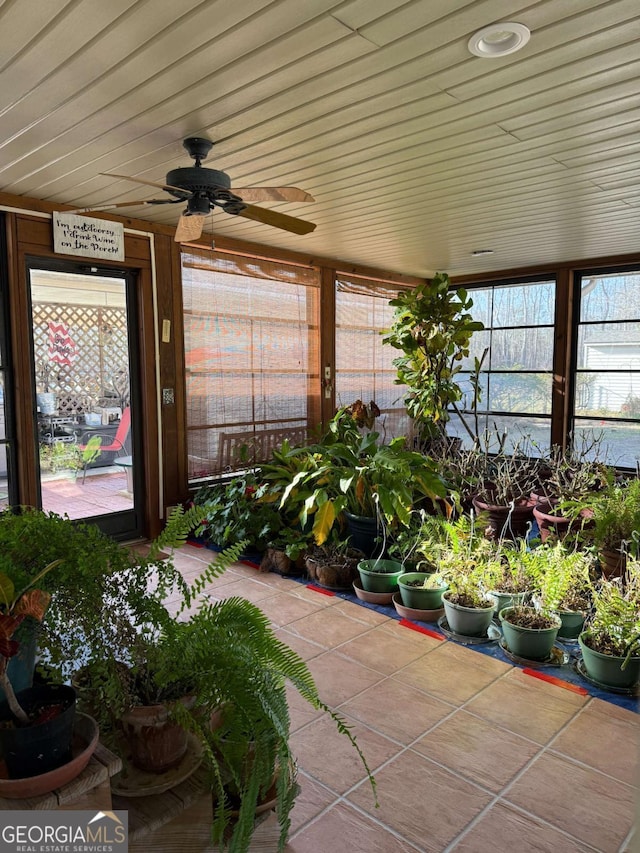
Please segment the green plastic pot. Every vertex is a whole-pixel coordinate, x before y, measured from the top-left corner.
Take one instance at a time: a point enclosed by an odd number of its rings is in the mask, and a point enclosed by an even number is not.
[[[494,613],[494,604],[486,608],[471,608],[462,606],[449,601],[445,592],[442,599],[449,628],[452,632],[463,636],[476,637],[486,636],[489,627]]]
[[[622,669],[624,658],[600,653],[592,649],[583,640],[588,636],[588,632],[582,632],[578,639],[586,672],[591,679],[601,685],[619,689],[626,689],[633,688],[640,680],[640,657],[636,656],[630,658],[626,668]]]
[[[495,612],[498,613],[503,609],[510,608],[522,605],[526,596],[526,592],[507,593],[490,590],[488,593],[489,597],[493,598],[496,603]]]
[[[415,581],[419,581],[423,583],[430,577],[430,573],[418,572],[406,572],[399,577],[398,582],[402,604],[406,607],[414,609],[429,610],[435,610],[442,607],[442,595],[448,588],[448,584],[444,583],[440,586],[435,588],[428,588],[411,586],[410,582]]]
[[[403,565],[395,560],[371,559],[360,561],[357,566],[362,586],[365,591],[377,593],[392,593],[398,590],[398,579],[403,572]]]
[[[585,619],[585,613],[580,611],[559,610],[555,612],[561,620],[561,627],[558,632],[558,637],[568,639],[576,639],[583,630]]]
[[[509,650],[518,657],[536,661],[546,660],[550,655],[556,640],[562,622],[558,616],[549,617],[555,620],[555,625],[549,628],[535,629],[524,627],[509,621],[509,617],[512,615],[514,608],[506,608],[499,613],[504,639]]]

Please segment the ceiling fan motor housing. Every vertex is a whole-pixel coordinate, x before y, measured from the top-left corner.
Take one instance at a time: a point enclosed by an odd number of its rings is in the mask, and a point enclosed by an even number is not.
[[[172,187],[177,187],[189,193],[213,193],[217,190],[228,190],[232,187],[230,177],[222,171],[200,167],[183,167],[169,171],[166,176],[166,184]],[[179,197],[179,192],[174,194]]]

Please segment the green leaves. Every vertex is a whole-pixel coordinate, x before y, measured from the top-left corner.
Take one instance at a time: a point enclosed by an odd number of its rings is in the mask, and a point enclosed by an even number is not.
[[[460,372],[462,359],[469,355],[470,341],[472,334],[485,328],[482,323],[473,319],[469,311],[474,304],[464,289],[452,290],[448,275],[438,272],[431,282],[403,292],[389,303],[396,309],[392,327],[382,340],[404,353],[393,361],[397,374],[397,383],[408,386],[409,392],[404,402],[410,415],[422,424],[435,423],[445,424],[449,419],[449,408],[463,397],[454,377]]]

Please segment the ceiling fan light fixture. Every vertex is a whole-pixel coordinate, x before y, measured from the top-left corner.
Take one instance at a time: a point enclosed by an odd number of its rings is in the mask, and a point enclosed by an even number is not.
[[[481,58],[496,58],[513,53],[525,46],[528,42],[531,34],[529,29],[523,24],[512,22],[501,22],[484,27],[472,35],[468,43],[468,49],[472,54]]]

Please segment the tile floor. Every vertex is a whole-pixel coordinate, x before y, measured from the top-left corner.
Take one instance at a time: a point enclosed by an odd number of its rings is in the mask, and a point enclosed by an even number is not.
[[[526,675],[520,669],[446,640],[440,641],[401,626],[397,620],[338,597],[328,597],[275,574],[259,574],[255,568],[237,563],[211,586],[210,593],[215,599],[238,593],[252,600],[271,618],[279,636],[307,661],[324,700],[341,714],[352,727],[377,779],[378,809],[361,765],[345,738],[295,694],[291,696],[292,741],[299,763],[301,792],[293,812],[288,853],[407,853],[411,851],[471,853],[548,853],[640,851],[633,828],[637,800],[639,715],[599,699],[577,694]],[[176,563],[187,577],[194,577],[211,558],[211,552],[188,545],[176,554]]]
[[[68,515],[72,519],[81,519],[113,512],[132,509],[133,504],[132,499],[127,490],[126,472],[113,466],[107,471],[89,471],[83,484],[81,471],[77,476],[72,475],[42,482],[42,505],[44,510]]]

